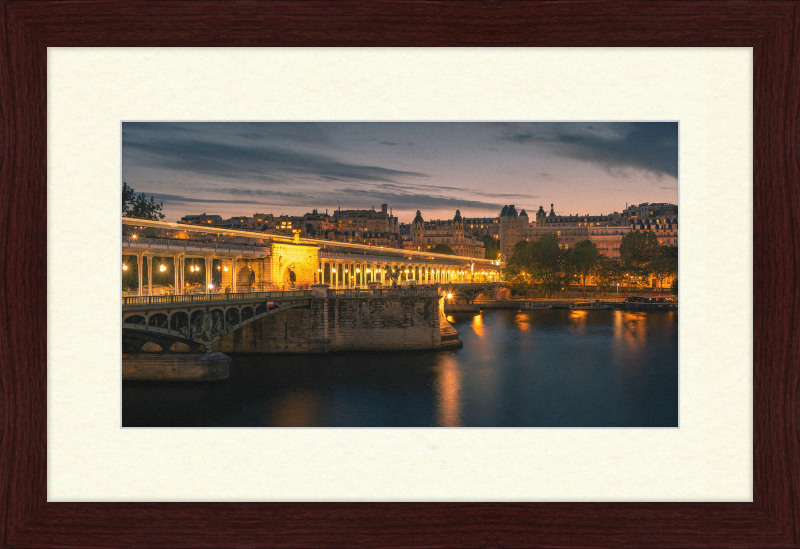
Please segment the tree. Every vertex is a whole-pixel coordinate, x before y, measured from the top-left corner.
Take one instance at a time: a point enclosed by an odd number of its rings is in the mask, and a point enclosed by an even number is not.
[[[514,294],[524,294],[531,288],[533,280],[532,269],[532,265],[533,261],[532,257],[533,242],[521,241],[515,245],[512,255],[508,260],[503,270],[504,280]]]
[[[540,287],[547,297],[553,291],[558,289],[565,283],[564,276],[564,266],[565,253],[559,246],[559,239],[554,235],[548,234],[533,243],[532,250],[533,261],[532,268],[532,272],[539,281]]]
[[[671,287],[671,291],[674,295],[678,295],[678,279],[679,278],[675,277],[672,282]]]
[[[428,248],[428,251],[432,253],[446,254],[449,255],[455,255],[455,251],[451,247],[446,244],[437,244],[434,246]]]
[[[568,255],[569,262],[573,265],[577,277],[581,280],[582,286],[582,296],[585,298],[586,279],[591,276],[598,264],[600,257],[596,244],[587,239],[577,243]]]
[[[163,202],[157,203],[152,195],[148,201],[144,193],[136,195],[133,188],[130,187],[123,181],[122,196],[122,217],[152,220],[157,221],[166,217],[161,213],[163,206]]]
[[[515,244],[514,251],[504,270],[505,279],[511,282],[512,287],[524,284],[529,287],[534,283],[538,283],[540,289],[547,297],[552,292],[571,280],[571,268],[566,261],[566,252],[560,248],[558,238],[553,235],[546,235],[534,242],[522,241]]]
[[[677,277],[678,269],[677,246],[662,246],[657,256],[649,264],[648,269],[659,283],[659,288],[663,291],[663,281],[671,277]]]
[[[607,292],[614,291],[622,281],[623,276],[621,266],[618,260],[604,258],[600,258],[596,267],[595,273],[598,289],[603,292]]]
[[[498,258],[500,251],[499,244],[496,239],[489,235],[482,235],[481,238],[484,244],[485,250],[485,259],[490,259],[495,260]]]
[[[657,237],[653,231],[632,231],[622,237],[619,251],[622,262],[630,266],[640,269],[644,268],[659,254],[659,245]]]

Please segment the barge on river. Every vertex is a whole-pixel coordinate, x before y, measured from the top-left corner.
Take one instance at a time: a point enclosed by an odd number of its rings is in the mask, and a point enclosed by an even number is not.
[[[568,307],[573,310],[589,310],[610,309],[614,307],[614,303],[605,302],[598,300],[592,300],[588,301],[585,301],[573,303]]]
[[[623,308],[627,310],[654,311],[655,310],[677,310],[678,306],[678,297],[674,295],[667,295],[663,296],[633,296],[627,297],[623,303]]]

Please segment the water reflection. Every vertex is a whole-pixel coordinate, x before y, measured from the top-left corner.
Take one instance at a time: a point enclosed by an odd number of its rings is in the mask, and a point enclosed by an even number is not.
[[[524,311],[496,310],[480,314],[456,313],[449,315],[464,344],[463,348],[436,352],[336,353],[325,355],[238,355],[233,358],[230,378],[222,382],[198,383],[124,382],[123,387],[123,426],[367,426],[378,427],[401,426],[487,426],[677,426],[678,318],[675,312],[653,312],[541,310]]]
[[[482,313],[474,316],[472,322],[472,327],[475,334],[480,337],[484,336],[484,331]]]
[[[438,426],[453,427],[461,426],[461,419],[460,415],[461,409],[460,378],[459,366],[453,354],[445,354],[441,359],[439,363],[439,375],[436,382],[437,398]]]
[[[529,330],[531,328],[531,324],[529,315],[519,312],[516,316],[514,320],[516,325],[520,330],[525,331]]]
[[[271,407],[270,414],[267,421],[282,426],[292,427],[313,426],[317,424],[317,403],[314,395],[308,392],[298,392],[284,395],[278,399]]]

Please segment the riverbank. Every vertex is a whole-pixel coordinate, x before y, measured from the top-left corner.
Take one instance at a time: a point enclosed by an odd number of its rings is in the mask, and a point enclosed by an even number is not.
[[[444,306],[445,313],[460,312],[475,312],[488,309],[513,309],[530,311],[553,309],[569,309],[572,304],[587,301],[583,299],[517,299],[513,300],[491,301],[477,301],[471,304],[457,303],[446,303]],[[621,307],[624,298],[608,298],[600,301],[614,303],[613,308]]]

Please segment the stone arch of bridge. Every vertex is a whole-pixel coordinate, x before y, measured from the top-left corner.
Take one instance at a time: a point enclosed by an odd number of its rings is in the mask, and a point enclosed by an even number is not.
[[[148,314],[133,312],[123,315],[123,352],[134,353],[135,342],[140,342],[139,351],[148,342],[154,343],[163,349],[175,351],[179,349],[183,352],[209,349],[216,342],[246,325],[270,315],[278,314],[289,309],[305,306],[303,302],[293,303],[289,302],[271,309],[262,304],[236,304],[225,306],[213,305],[188,309],[174,310],[168,315],[158,310]],[[166,325],[151,325],[149,319],[167,315]],[[177,322],[173,325],[173,319],[178,317],[187,319],[186,324]],[[176,348],[172,348],[176,343],[181,344]],[[230,323],[233,318],[236,323]],[[130,344],[125,344],[126,338]],[[153,352],[145,349],[144,352]]]

